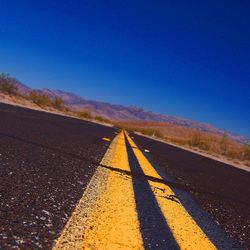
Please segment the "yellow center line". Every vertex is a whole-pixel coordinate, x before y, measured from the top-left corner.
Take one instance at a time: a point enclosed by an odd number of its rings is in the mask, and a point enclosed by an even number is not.
[[[161,183],[154,182],[149,180],[148,182],[155,196],[159,206],[176,241],[181,249],[195,250],[198,249],[216,249],[213,243],[209,240],[205,234],[189,214],[181,203],[176,196],[172,189],[168,185]],[[126,131],[126,136],[144,174],[150,176],[160,179],[163,178],[158,174],[154,168],[144,155],[138,148]]]
[[[76,250],[82,248],[83,240],[83,233],[85,226],[92,211],[96,204],[97,200],[99,196],[103,191],[107,178],[107,170],[102,166],[109,166],[112,164],[112,160],[115,153],[118,136],[116,136],[110,145],[102,160],[100,164],[97,168],[76,207],[71,216],[64,227],[58,239],[54,242],[53,246],[53,250]]]
[[[115,152],[110,167],[116,169],[116,171],[108,170],[108,177],[105,189],[100,195],[96,206],[93,210],[87,222],[83,235],[83,240],[82,249],[144,249],[139,227],[140,227],[138,220],[131,177],[122,173],[122,171],[130,171],[125,142],[124,134],[123,132],[118,135],[117,142],[115,146]]]

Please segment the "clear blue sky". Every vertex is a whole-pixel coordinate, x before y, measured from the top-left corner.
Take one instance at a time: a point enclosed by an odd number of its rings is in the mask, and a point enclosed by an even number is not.
[[[52,1],[0,0],[0,72],[8,73],[32,87],[38,88],[45,87],[70,91],[86,98],[127,105],[133,104],[153,111],[210,123],[216,126],[250,137],[250,4],[249,0],[192,1],[144,0],[140,1],[134,0],[123,1],[119,0],[102,1],[90,0],[69,1],[57,0]]]

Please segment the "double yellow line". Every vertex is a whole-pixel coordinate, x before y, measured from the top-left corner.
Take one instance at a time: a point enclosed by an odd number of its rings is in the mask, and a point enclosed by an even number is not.
[[[150,239],[145,239],[144,231],[151,231],[142,224],[142,219],[138,210],[139,205],[142,209],[147,210],[147,204],[141,204],[143,200],[138,201],[137,197],[141,197],[135,189],[135,181],[138,188],[141,183],[147,185],[153,195],[153,199],[160,212],[165,223],[168,227],[176,244],[175,248],[186,249],[217,249],[189,214],[171,188],[164,183],[145,178],[147,176],[161,180],[163,179],[131,138],[127,132],[121,131],[112,142],[100,165],[97,175],[101,175],[101,172],[106,171],[106,175],[102,173],[102,177],[94,176],[102,185],[98,192],[98,196],[94,196],[91,190],[97,188],[97,182],[90,185],[85,192],[76,209],[59,238],[55,244],[54,249],[145,249],[145,242],[150,242]],[[84,206],[89,200],[95,200],[94,204],[91,208],[86,210]],[[131,164],[137,164],[137,168],[140,168],[140,174],[133,173]],[[148,227],[155,227],[157,233],[157,224],[150,225],[150,221],[145,225]],[[130,158],[133,154],[136,162],[132,162]],[[149,220],[157,215],[151,214]],[[157,244],[152,246],[152,249],[157,248]],[[158,234],[165,234],[162,231]]]

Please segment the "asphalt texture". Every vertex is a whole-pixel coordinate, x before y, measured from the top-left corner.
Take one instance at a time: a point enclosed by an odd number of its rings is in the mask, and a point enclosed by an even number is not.
[[[112,140],[114,136],[114,129],[80,120],[4,104],[0,104],[0,249],[50,249],[54,241],[59,235],[83,193],[96,168],[101,160],[110,143],[103,141],[101,137],[107,137]]]
[[[241,245],[245,249],[250,249],[250,214],[249,210],[250,204],[250,173],[248,172],[197,154],[160,142],[148,139],[142,136],[133,135],[135,141],[141,148],[150,150],[150,154],[146,155],[154,161],[162,172],[166,173],[171,179],[170,186],[175,190],[182,190],[190,194],[196,203],[207,212],[208,216],[212,218],[233,240]],[[206,230],[206,225],[203,225],[204,218],[195,218],[202,229]],[[186,204],[183,198],[183,203],[192,216],[195,217],[191,208]],[[178,192],[179,197],[181,198],[181,192]],[[213,237],[212,232],[210,232],[211,238]]]

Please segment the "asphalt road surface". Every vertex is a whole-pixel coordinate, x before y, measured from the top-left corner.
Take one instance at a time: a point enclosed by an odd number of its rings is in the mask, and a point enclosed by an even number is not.
[[[54,240],[58,237],[90,179],[110,143],[102,140],[102,137],[108,137],[112,139],[114,135],[114,129],[79,120],[7,105],[0,104],[0,249],[14,249],[18,246],[22,249],[50,249]]]
[[[112,139],[115,135],[115,129],[75,119],[3,104],[0,104],[0,249],[50,249],[63,230],[75,207],[109,146],[110,142],[102,140],[103,136]],[[195,201],[229,237],[241,244],[244,249],[250,249],[250,237],[249,232],[250,216],[249,212],[250,176],[247,172],[187,151],[142,137],[133,134],[135,142],[142,151],[149,149],[151,153],[143,153],[150,161],[158,166],[157,172],[164,180],[168,178],[168,185],[172,188],[187,211],[209,238],[216,241],[216,235],[209,231],[203,213],[197,213],[186,193],[192,196]],[[137,209],[140,210],[141,203],[139,194],[137,201]],[[134,190],[141,189],[134,181]],[[129,155],[134,155],[132,146]],[[139,164],[129,163],[138,168]],[[145,185],[144,189],[153,194]],[[133,158],[130,162],[135,162]]]

